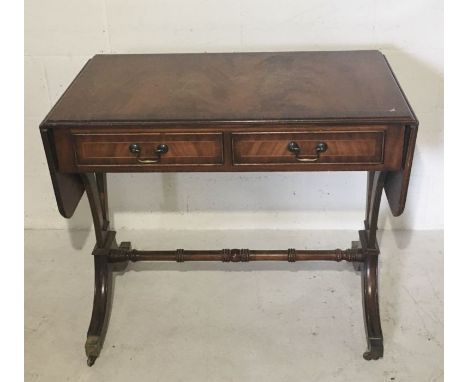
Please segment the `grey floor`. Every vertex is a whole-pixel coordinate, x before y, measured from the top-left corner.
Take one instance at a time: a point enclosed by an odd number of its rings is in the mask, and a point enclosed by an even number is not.
[[[100,357],[92,368],[86,366],[84,342],[92,306],[93,280],[91,251],[93,246],[92,232],[42,231],[25,231],[25,376],[27,381],[351,381],[443,381],[443,233],[438,231],[387,231],[380,234],[381,259],[380,278],[381,315],[385,342],[385,358],[378,361],[364,361],[365,337],[361,307],[360,278],[348,263],[260,263],[234,264],[212,263],[140,263],[131,265],[128,273],[115,275],[114,304],[105,345]],[[211,248],[237,247],[262,248],[346,248],[358,235],[350,231],[286,231],[152,232],[120,231],[118,240],[131,240],[138,249]]]

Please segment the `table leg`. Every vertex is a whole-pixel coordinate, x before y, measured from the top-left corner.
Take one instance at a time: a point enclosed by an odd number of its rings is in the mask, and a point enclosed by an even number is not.
[[[99,355],[105,338],[111,307],[111,297],[112,273],[111,266],[108,262],[106,256],[94,256],[95,274],[95,286],[92,315],[87,334],[87,338],[85,348],[88,366],[92,366]]]
[[[93,252],[95,269],[95,289],[92,316],[87,335],[85,348],[89,366],[93,365],[100,353],[104,340],[110,315],[112,299],[112,276],[113,266],[125,266],[129,259],[136,260],[139,256],[149,256],[148,260],[159,260],[158,256],[163,256],[166,260],[164,251],[135,251],[131,249],[130,243],[122,243],[118,248],[115,239],[115,232],[109,229],[109,218],[107,202],[107,190],[105,174],[83,174],[82,177],[92,214],[96,238],[96,245]],[[362,256],[360,261],[354,258],[347,259],[360,266],[362,277],[362,293],[364,317],[368,347],[363,356],[366,360],[377,359],[383,356],[383,339],[380,320],[378,294],[378,259],[379,251],[376,237],[379,209],[386,173],[382,172],[369,172],[368,177],[367,202],[365,224],[365,229],[359,232],[361,242],[353,242],[352,250],[348,253]],[[316,251],[309,260],[320,260],[320,256],[340,261],[343,256],[342,251]],[[357,247],[361,247],[361,251],[354,251]],[[329,252],[334,252],[334,256],[329,254]],[[272,256],[268,253],[270,261]]]
[[[383,338],[380,319],[378,292],[378,259],[379,251],[376,238],[377,226],[380,204],[386,173],[382,172],[369,172],[368,177],[367,202],[366,212],[365,229],[359,232],[360,236],[360,244],[364,251],[364,261],[361,265],[362,285],[362,295],[364,319],[368,346],[367,351],[362,355],[366,360],[377,359],[383,357]]]
[[[105,338],[111,308],[112,296],[112,265],[108,260],[108,254],[109,250],[116,247],[115,236],[115,232],[108,230],[109,223],[107,201],[107,191],[105,174],[83,174],[82,178],[92,214],[96,238],[96,245],[94,251],[95,285],[94,292],[93,309],[85,346],[86,354],[88,358],[87,362],[89,366],[92,366],[99,355]]]
[[[366,352],[364,352],[363,356],[365,360],[377,359],[383,357],[383,338],[380,319],[378,293],[378,255],[369,255],[363,264],[362,275],[363,306],[365,323],[368,347]]]

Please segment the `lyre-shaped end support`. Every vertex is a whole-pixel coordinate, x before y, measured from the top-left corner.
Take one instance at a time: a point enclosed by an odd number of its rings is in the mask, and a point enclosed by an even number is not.
[[[383,344],[383,337],[380,319],[378,292],[378,255],[374,254],[369,254],[362,266],[362,294],[364,317],[367,340],[367,349],[362,356],[366,360],[376,360],[382,357],[384,349]]]
[[[95,272],[93,308],[85,346],[88,366],[92,366],[98,357],[102,348],[106,333],[110,314],[112,299],[112,265],[108,260],[108,254],[111,249],[116,247],[115,232],[109,230],[109,217],[107,203],[107,187],[105,174],[83,174],[82,177],[92,214],[96,237],[96,245],[93,251],[94,265]]]
[[[376,235],[378,218],[382,193],[386,176],[386,172],[368,172],[367,202],[365,225],[365,230],[359,231],[360,241],[360,246],[363,250],[364,256],[364,260],[361,265],[362,285],[362,299],[364,319],[368,346],[367,351],[363,353],[363,358],[367,360],[378,359],[383,357],[384,348],[383,345],[383,336],[381,327],[378,292],[378,260],[379,252]]]

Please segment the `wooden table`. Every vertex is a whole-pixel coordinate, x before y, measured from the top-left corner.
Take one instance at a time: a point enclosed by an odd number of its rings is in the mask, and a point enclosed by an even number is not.
[[[85,347],[89,366],[94,363],[103,345],[111,303],[111,275],[113,270],[124,267],[130,261],[208,261],[241,262],[270,260],[291,262],[307,260],[349,261],[361,268],[364,318],[368,346],[364,359],[377,359],[383,356],[383,339],[379,314],[377,273],[379,252],[376,236],[379,207],[384,188],[392,214],[398,217],[404,210],[416,138],[418,122],[385,57],[378,51],[344,51],[338,52],[229,53],[217,54],[96,55],[88,62],[41,124],[40,129],[59,211],[66,219],[71,217],[85,191],[90,205],[96,236],[96,245],[94,249],[95,287],[93,310]],[[202,171],[223,172],[254,171],[368,171],[367,204],[363,230],[359,231],[359,238],[349,249],[315,250],[284,249],[276,250],[251,250],[247,249],[146,251],[132,249],[129,242],[116,243],[116,233],[110,229],[107,196],[106,172],[198,172]]]

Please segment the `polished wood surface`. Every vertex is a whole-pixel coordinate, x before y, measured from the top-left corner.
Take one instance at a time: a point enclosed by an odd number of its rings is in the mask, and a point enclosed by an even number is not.
[[[416,120],[392,74],[383,55],[378,51],[343,51],[337,52],[216,53],[202,54],[98,55],[92,58],[48,116],[45,122],[58,125],[71,122],[182,121],[262,121],[267,120],[350,121],[381,121],[399,123],[414,123]]]
[[[297,250],[293,248],[282,250],[252,250],[244,248],[240,249],[204,250],[186,250],[182,249],[172,250],[146,251],[131,249],[125,249],[118,248],[109,251],[109,261],[113,262],[130,261],[134,262],[141,261],[174,261],[178,262],[193,261],[211,261],[234,262],[267,261],[286,261],[290,262],[303,261],[337,261],[362,262],[365,257],[365,252],[361,249],[348,249],[344,250],[340,249],[330,250]]]
[[[391,211],[394,216],[399,216],[404,212],[409,185],[412,165],[416,143],[418,129],[418,125],[410,125],[405,127],[405,139],[403,161],[402,166],[400,170],[388,172],[384,188]]]
[[[293,141],[299,146],[302,158],[316,158],[315,147],[320,143],[326,143],[327,149],[316,161],[309,164],[310,167],[325,163],[368,164],[384,164],[385,135],[383,130],[377,131],[361,131],[351,132],[342,130],[330,132],[298,132],[294,133],[284,132],[252,133],[236,133],[232,134],[233,148],[233,163],[238,164],[289,163],[302,164],[288,149],[288,144]],[[397,155],[392,166],[400,167],[401,155]]]
[[[54,134],[57,144],[58,167],[62,173],[93,172],[125,172],[210,171],[222,172],[230,171],[319,171],[398,170],[402,169],[405,129],[389,125],[351,125],[321,126],[297,124],[285,130],[284,125],[276,124],[268,124],[260,125],[255,128],[228,124],[221,124],[216,127],[207,127],[201,126],[195,130],[183,125],[170,128],[166,126],[138,128],[111,127],[105,128],[94,127],[62,129],[55,129]],[[295,154],[287,150],[290,142],[300,144],[301,156],[305,158],[313,157],[315,145],[321,142],[327,144],[327,149],[315,162],[305,162],[297,160]],[[168,153],[155,155],[155,149],[162,144],[167,145]],[[140,146],[141,152],[138,156],[129,151],[132,143]]]
[[[361,270],[364,319],[368,349],[363,355],[366,360],[383,357],[383,337],[379,314],[377,224],[382,193],[384,189],[393,215],[400,215],[404,210],[417,134],[418,122],[385,57],[378,51],[355,51],[351,52],[313,52],[148,55],[99,55],[90,60],[42,123],[40,129],[59,211],[65,217],[71,217],[85,189],[90,206],[96,238],[94,251],[95,290],[92,314],[85,347],[89,366],[95,362],[103,346],[112,304],[112,272],[124,269],[128,261],[212,261],[235,262],[262,261],[350,261]],[[359,240],[346,249],[297,250],[293,248],[278,250],[264,250],[240,248],[217,250],[135,250],[128,241],[117,244],[115,232],[110,229],[106,172],[212,171],[218,172],[253,171],[368,171],[367,198],[364,229],[359,232]]]
[[[41,128],[40,131],[46,158],[58,209],[61,215],[66,218],[71,218],[84,192],[84,186],[79,175],[75,173],[63,173],[58,170],[57,149],[53,135],[53,131],[45,128]]]
[[[418,122],[385,57],[379,51],[346,51],[338,52],[224,53],[208,54],[104,55],[97,55],[88,62],[41,124],[49,167],[59,210],[64,217],[71,217],[85,189],[76,174],[81,172],[258,171],[389,171],[384,188],[393,214],[397,217],[404,211],[417,132]],[[279,141],[276,153],[262,159],[249,156],[245,147],[234,145],[237,139],[234,133],[294,132],[303,133],[319,130],[334,130],[339,126],[353,130],[379,127],[385,130],[382,162],[369,154],[371,140],[356,140],[345,145],[332,139],[329,151],[322,153],[321,159],[313,163],[299,162],[283,152],[284,142]],[[154,150],[156,142],[140,141],[144,164],[136,158],[132,161],[121,140],[105,144],[98,141],[99,134],[168,134],[172,132],[191,135],[202,133],[222,134],[222,143],[179,143],[166,154],[151,158],[149,153]],[[94,133],[97,141],[85,143],[76,137]],[[300,153],[310,159],[310,143]],[[352,151],[352,155],[340,155]]]
[[[389,171],[384,188],[393,214],[397,216],[404,211],[414,151],[418,122],[385,57],[379,51],[349,51],[345,52],[302,52],[134,55],[97,55],[89,61],[41,124],[49,167],[60,212],[64,217],[71,217],[83,193],[83,187],[76,174],[80,172],[223,171]],[[290,157],[274,155],[260,161],[238,154],[246,149],[232,145],[234,132],[309,132],[314,129],[331,130],[340,125],[347,129],[364,128],[368,125],[385,127],[383,164],[373,160],[357,163],[358,156],[368,158],[369,142],[357,140],[343,151],[358,150],[364,153],[332,160],[335,142],[318,163],[288,163]],[[108,133],[168,133],[173,130],[179,133],[222,133],[223,147],[207,143],[203,148],[195,143],[177,144],[178,155],[171,149],[157,164],[134,162],[129,158],[117,158],[115,154],[126,155],[123,143],[101,145],[96,141],[91,152],[83,150],[71,135],[72,128],[75,134],[98,132],[109,129]],[[142,156],[155,149],[142,142]],[[108,156],[90,159],[97,151],[103,151]],[[206,159],[199,150],[211,152]],[[182,151],[192,152],[185,160]]]
[[[101,174],[82,174],[81,178],[83,182],[90,207],[92,215],[96,239],[96,247],[93,253],[95,274],[93,308],[85,345],[86,354],[88,358],[87,362],[89,366],[92,366],[99,355],[105,339],[109,320],[112,302],[112,265],[103,249],[107,250],[116,249],[115,232],[109,230],[107,194],[107,184],[105,175]]]
[[[359,248],[363,249],[366,255],[362,264],[361,272],[362,278],[362,294],[363,312],[366,332],[368,347],[367,351],[362,355],[366,360],[377,359],[383,356],[384,349],[383,342],[383,337],[380,319],[380,315],[378,291],[378,257],[380,253],[377,241],[377,228],[382,194],[387,174],[386,172],[368,172],[366,211],[364,225],[364,230],[359,231],[360,242],[359,243]]]
[[[102,133],[96,134],[78,133],[72,135],[73,142],[76,154],[75,163],[78,168],[83,165],[92,166],[103,166],[133,165],[144,167],[144,165],[171,165],[175,166],[187,164],[195,164],[199,165],[223,163],[223,148],[222,133],[135,133]],[[160,163],[154,164],[151,160],[157,158],[153,150],[160,144],[166,144],[168,152],[161,155]],[[137,144],[142,151],[137,156],[129,150],[131,144]],[[106,171],[111,170],[106,166]]]

